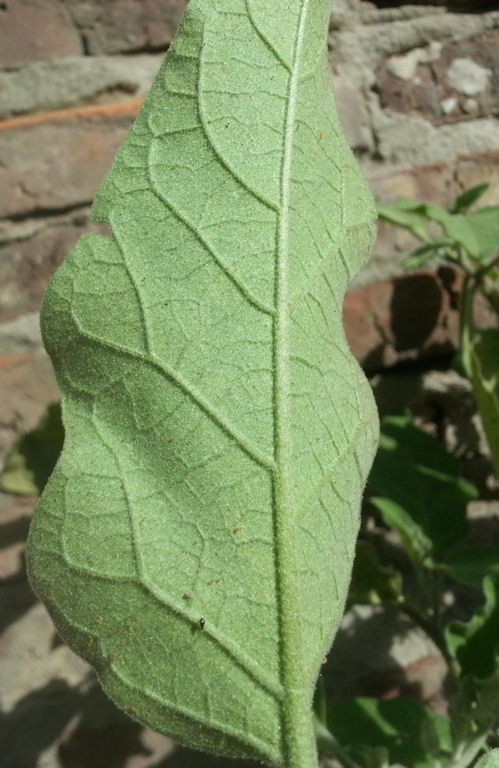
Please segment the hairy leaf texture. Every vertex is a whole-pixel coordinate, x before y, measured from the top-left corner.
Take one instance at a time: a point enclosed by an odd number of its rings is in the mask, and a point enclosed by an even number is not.
[[[370,193],[345,142],[335,112],[326,57],[329,0],[192,0],[157,80],[94,203],[93,219],[110,223],[112,237],[83,236],[48,288],[42,315],[43,335],[62,389],[66,438],[63,453],[37,510],[29,542],[29,573],[64,639],[95,666],[105,691],[134,717],[182,742],[218,753],[259,758],[271,764],[305,768],[317,764],[310,705],[317,673],[341,618],[351,571],[361,495],[376,445],[378,425],[370,389],[346,344],[340,318],[345,289],[366,258],[373,237],[375,213]]]

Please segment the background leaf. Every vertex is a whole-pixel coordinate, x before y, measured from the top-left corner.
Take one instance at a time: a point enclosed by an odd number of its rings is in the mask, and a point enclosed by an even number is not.
[[[408,768],[434,768],[436,758],[441,758],[450,753],[452,748],[452,741],[449,722],[428,708],[416,701],[401,697],[386,701],[369,698],[359,698],[338,702],[332,702],[328,705],[330,730],[342,745],[354,745],[352,749],[352,757],[365,765],[369,749],[384,748],[388,755],[390,765],[396,763]]]
[[[61,409],[59,404],[55,403],[49,406],[36,428],[22,437],[7,458],[3,472],[0,478],[0,489],[6,492],[28,496],[38,496],[44,488],[60,454],[64,438],[64,431],[61,419]]]
[[[499,550],[496,548],[478,547],[472,547],[449,554],[446,559],[445,564],[446,571],[454,578],[463,583],[473,587],[480,588],[484,577],[488,575],[499,575]]]
[[[441,225],[445,233],[463,247],[471,257],[478,258],[481,252],[480,243],[475,229],[469,222],[470,217],[459,214],[452,214],[439,206],[432,204],[426,204],[424,208],[427,216]]]
[[[455,696],[451,699],[449,711],[452,732],[455,743],[466,749],[470,754],[470,760],[479,753],[496,722],[499,708],[499,675],[495,673],[487,678],[477,678],[469,674],[463,674],[459,680],[459,687]]]
[[[450,213],[455,214],[464,213],[468,211],[470,207],[476,203],[490,187],[490,183],[483,183],[464,191],[461,195],[460,195],[454,199],[449,209]]]
[[[476,489],[461,477],[459,462],[445,451],[436,439],[413,426],[409,414],[386,416],[382,422],[380,445],[369,480],[368,495],[373,504],[380,510],[387,524],[396,528],[404,540],[413,560],[421,562],[427,557],[440,557],[443,552],[463,539],[467,535],[466,504],[476,496]]]
[[[446,631],[449,649],[458,660],[464,675],[468,674],[480,678],[486,678],[492,676],[496,668],[499,651],[499,577],[486,577],[483,583],[485,599],[485,604],[473,617],[469,622],[453,622],[448,626]]]
[[[493,464],[495,469],[496,477],[499,478],[499,330],[476,330],[472,333],[470,349],[470,355],[471,373],[475,397],[489,445]]]
[[[397,601],[402,592],[402,575],[397,571],[381,564],[377,551],[373,544],[368,541],[358,541],[348,599],[351,604],[367,604],[374,605],[389,602]]]
[[[365,259],[374,235],[375,207],[342,133],[333,104],[326,53],[329,0],[289,0],[285,10],[272,0],[192,0],[161,72],[93,207],[94,219],[110,222],[112,237],[84,236],[58,273],[45,298],[42,317],[44,339],[58,373],[66,432],[65,448],[36,513],[28,547],[29,572],[64,638],[95,666],[107,693],[133,716],[180,741],[205,749],[303,768],[317,764],[311,705],[316,676],[341,618],[351,572],[362,489],[375,450],[378,427],[372,393],[344,338],[341,313],[345,289]]]
[[[473,230],[479,246],[479,254],[484,258],[495,254],[499,252],[499,206],[492,206],[483,208],[466,216],[466,220]]]
[[[402,199],[392,204],[386,204],[378,203],[377,208],[380,219],[402,227],[411,232],[420,240],[425,241],[428,239],[426,232],[428,219],[425,215],[421,204],[411,200]]]

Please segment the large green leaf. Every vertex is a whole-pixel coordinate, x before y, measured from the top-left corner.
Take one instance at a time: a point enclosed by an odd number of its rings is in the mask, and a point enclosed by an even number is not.
[[[351,572],[362,489],[374,453],[378,430],[371,390],[348,349],[341,324],[342,299],[348,283],[364,261],[373,238],[375,213],[371,196],[342,135],[334,106],[325,51],[330,0],[288,0],[284,7],[273,0],[192,0],[161,72],[93,207],[94,219],[110,222],[112,237],[84,236],[50,285],[43,306],[43,332],[64,397],[65,447],[36,513],[28,550],[29,572],[64,638],[95,666],[107,693],[133,716],[180,741],[220,753],[258,757],[267,762],[299,768],[317,765],[311,710],[314,682],[341,617]]]

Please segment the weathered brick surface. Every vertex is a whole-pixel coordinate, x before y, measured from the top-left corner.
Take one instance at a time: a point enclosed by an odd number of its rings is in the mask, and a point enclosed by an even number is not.
[[[46,286],[57,268],[68,254],[78,238],[86,229],[86,212],[82,211],[80,224],[76,223],[73,216],[57,224],[49,225],[30,238],[6,243],[0,247],[0,323],[39,309]]]
[[[389,282],[374,284],[363,289],[347,294],[344,304],[345,329],[351,350],[367,371],[372,372],[380,370],[402,360],[409,360],[424,356],[438,356],[451,353],[455,348],[458,331],[458,318],[455,296],[451,291],[452,285],[448,286],[436,273],[427,272],[414,276],[401,277]]]
[[[31,63],[16,70],[0,72],[0,118],[7,118],[14,115],[60,109],[72,105],[94,103],[108,103],[130,99],[131,95],[144,97],[149,89],[164,57],[162,54],[134,56],[132,63],[129,56],[116,56],[74,57]]]
[[[462,158],[457,161],[455,172],[455,177],[461,188],[466,189],[471,188],[485,181],[490,185],[488,190],[480,200],[480,205],[499,205],[499,152],[490,152],[472,157]]]
[[[52,402],[57,402],[60,398],[52,367],[48,358],[45,354],[33,352],[26,352],[18,354],[0,357],[0,419],[0,470],[7,454],[19,435],[34,428],[39,421],[48,404]]]
[[[102,119],[84,120],[50,121],[0,133],[0,218],[17,216],[39,210],[65,209],[92,201],[99,186],[112,164],[113,160],[128,131],[132,121],[132,117],[125,117],[115,120]]]
[[[83,54],[83,46],[78,32],[72,23],[64,5],[60,0],[4,0],[0,5],[0,68],[14,68],[30,61],[79,55]]]
[[[345,331],[352,352],[368,373],[378,372],[402,362],[426,358],[446,357],[456,352],[459,344],[459,297],[463,274],[449,267],[442,267],[436,271],[430,270],[398,277],[388,281],[375,283],[347,293],[343,307]],[[475,321],[479,327],[497,327],[497,319],[486,301],[478,295],[475,304]]]
[[[378,78],[378,87],[383,108],[408,114],[418,114],[435,124],[450,123],[498,114],[499,110],[499,30],[495,29],[465,39],[452,41],[442,46],[423,49],[415,49],[404,55],[389,58],[384,65]]]
[[[103,3],[102,0],[64,0],[66,6],[85,42],[86,50],[92,55],[110,53],[164,49],[169,45],[187,4],[187,0],[123,0]]]

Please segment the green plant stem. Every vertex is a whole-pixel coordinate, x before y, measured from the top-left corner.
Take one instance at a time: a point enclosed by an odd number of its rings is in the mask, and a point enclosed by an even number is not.
[[[489,263],[476,272],[475,277],[477,283],[480,283],[487,274],[491,271],[497,266],[499,266],[499,255]]]
[[[316,718],[315,721],[315,732],[318,744],[319,751],[332,756],[345,768],[360,768],[358,764],[351,758],[348,755],[331,733],[327,727]]]
[[[458,748],[448,764],[446,768],[468,768],[479,754],[487,739],[488,733],[488,728],[479,736],[470,743],[462,745]]]
[[[460,297],[459,318],[460,360],[462,366],[467,377],[472,379],[471,346],[471,342],[473,326],[473,306],[476,287],[474,276],[466,273]]]

